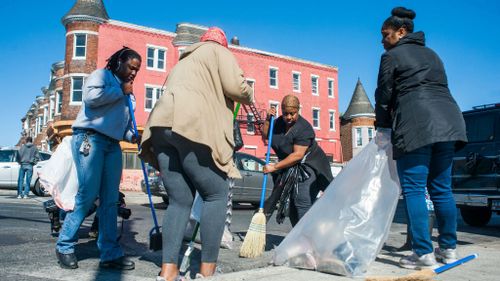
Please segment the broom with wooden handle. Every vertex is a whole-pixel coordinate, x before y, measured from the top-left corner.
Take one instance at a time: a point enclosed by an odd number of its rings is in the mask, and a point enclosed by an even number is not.
[[[438,274],[462,264],[478,257],[477,253],[467,256],[456,261],[452,263],[446,264],[442,266],[435,269],[425,269],[409,274],[405,276],[394,277],[386,276],[381,276],[367,277],[365,281],[426,281],[433,280],[432,278]]]
[[[264,252],[265,248],[266,238],[266,217],[263,209],[265,198],[268,173],[265,173],[263,179],[259,210],[252,218],[249,228],[245,237],[242,245],[240,249],[240,257],[252,258],[260,256]],[[265,165],[269,164],[270,154],[272,139],[274,123],[274,116],[271,116],[270,124],[269,137]]]

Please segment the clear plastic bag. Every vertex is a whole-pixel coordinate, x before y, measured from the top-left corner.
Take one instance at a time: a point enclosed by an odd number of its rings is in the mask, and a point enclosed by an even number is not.
[[[317,200],[311,208],[275,250],[273,261],[275,265],[284,265],[349,276],[362,276],[375,259],[387,237],[397,204],[400,192],[399,181],[397,174],[395,162],[392,158],[392,146],[390,142],[390,130],[377,135],[357,156],[352,159],[326,190],[323,196]]]
[[[54,153],[45,165],[44,165],[39,174],[40,183],[52,196],[55,202],[58,207],[67,211],[73,210],[75,202],[75,197],[78,191],[78,180],[76,168],[72,154],[71,144],[72,136],[66,136],[61,142]]]

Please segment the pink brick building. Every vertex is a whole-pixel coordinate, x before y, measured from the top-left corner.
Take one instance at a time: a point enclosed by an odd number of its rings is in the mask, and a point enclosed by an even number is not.
[[[63,69],[52,76],[52,84],[58,86],[50,87],[44,94],[45,103],[38,101],[52,117],[50,123],[46,123],[41,137],[36,137],[53,148],[62,137],[71,134],[71,125],[81,105],[81,89],[86,77],[94,70],[105,66],[107,58],[115,51],[125,45],[139,52],[144,60],[134,83],[134,91],[137,101],[136,117],[140,129],[144,125],[153,106],[160,96],[163,83],[171,70],[177,62],[180,54],[187,46],[197,42],[207,27],[188,23],[178,23],[174,32],[151,28],[109,19],[102,0],[77,0],[74,6],[63,18],[62,22],[66,29],[66,50]],[[238,116],[242,130],[245,145],[242,151],[264,159],[266,149],[262,141],[259,129],[261,120],[265,117],[265,111],[272,105],[279,106],[284,95],[291,94],[297,95],[301,102],[301,115],[315,127],[317,141],[333,162],[341,162],[340,131],[338,113],[338,69],[335,67],[241,46],[236,38],[232,39],[229,48],[235,55],[249,82],[253,84],[255,91],[255,108],[242,107]],[[134,145],[122,143],[125,168],[136,167],[135,151]],[[225,31],[231,35],[230,30]]]

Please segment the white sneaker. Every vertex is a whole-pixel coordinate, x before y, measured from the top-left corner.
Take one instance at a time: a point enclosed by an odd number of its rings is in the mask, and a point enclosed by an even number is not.
[[[437,267],[437,262],[435,257],[433,253],[426,254],[419,257],[416,253],[412,253],[412,255],[406,256],[400,259],[399,263],[401,267],[409,269],[418,269],[429,268],[433,269]]]
[[[453,262],[457,261],[457,256],[456,249],[447,249],[435,248],[435,256],[437,260],[445,264],[453,263]]]
[[[20,194],[19,196],[18,194],[17,199],[22,199],[23,198]]]

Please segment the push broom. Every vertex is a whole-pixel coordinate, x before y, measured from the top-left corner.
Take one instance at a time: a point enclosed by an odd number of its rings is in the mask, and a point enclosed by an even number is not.
[[[394,277],[379,276],[369,277],[366,278],[366,281],[426,281],[433,280],[432,278],[438,274],[467,262],[478,257],[477,253],[467,256],[456,261],[452,263],[446,264],[442,266],[435,269],[424,269],[404,276]]]
[[[265,200],[266,188],[268,173],[266,173],[263,178],[262,189],[259,209],[257,213],[253,216],[249,227],[240,250],[240,257],[253,258],[260,256],[264,252],[265,248],[266,240],[266,217],[263,210]],[[265,165],[269,164],[270,154],[272,139],[274,123],[274,116],[271,116],[270,124],[269,137]]]
[[[141,158],[141,164],[144,178],[149,200],[150,207],[153,219],[154,225],[149,234],[150,236],[150,249],[154,251],[162,249],[162,236],[159,225],[158,225],[156,213],[153,205],[151,192],[146,167],[144,162]],[[128,104],[130,115],[133,125],[133,132],[136,139],[138,140],[139,136],[132,103],[130,95],[128,95]],[[140,151],[140,144],[141,143],[137,142],[138,151]]]

